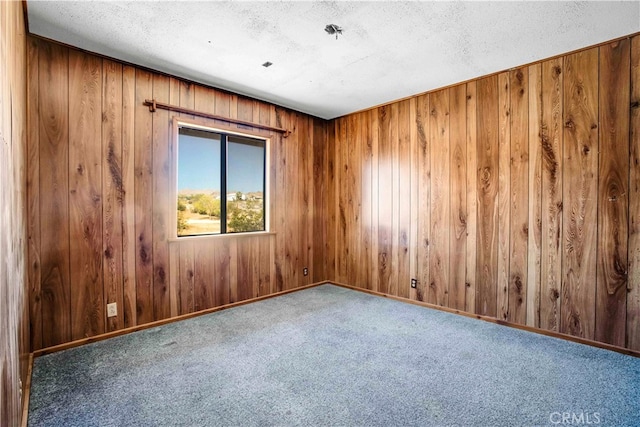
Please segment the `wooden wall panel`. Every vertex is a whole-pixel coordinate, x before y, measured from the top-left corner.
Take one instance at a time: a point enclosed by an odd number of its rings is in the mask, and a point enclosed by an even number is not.
[[[430,240],[431,224],[430,207],[431,151],[430,126],[430,98],[427,94],[417,97],[416,129],[418,154],[417,184],[419,188],[418,199],[418,245],[416,249],[418,278],[416,297],[417,301],[427,301],[430,281]]]
[[[511,125],[510,121],[511,105],[510,77],[508,73],[499,73],[498,78],[499,119],[498,146],[498,233],[497,255],[498,265],[497,276],[496,303],[497,317],[502,320],[508,320],[509,302],[509,294],[511,222],[511,205],[510,201],[511,185]]]
[[[593,226],[597,221],[598,143],[598,48],[590,49],[565,57],[564,94],[564,146],[563,163],[566,169],[563,181],[563,218],[564,230],[562,258],[563,273],[561,316],[560,331],[573,335],[593,339],[595,328],[595,303],[597,228]]]
[[[411,193],[411,170],[410,117],[410,101],[406,100],[399,103],[398,120],[398,160],[397,164],[398,172],[398,239],[397,243],[398,247],[398,287],[397,294],[402,297],[408,298],[410,287],[406,285],[410,283],[410,238],[411,230],[414,225],[411,221],[411,206],[412,202]],[[356,162],[353,173],[360,180],[359,166]],[[358,186],[356,186],[354,192],[354,198],[359,198]],[[360,255],[355,259],[360,259]]]
[[[104,305],[115,302],[122,311],[124,306],[123,269],[123,205],[124,199],[122,149],[122,93],[123,85],[122,65],[113,61],[103,60],[102,103],[102,158],[106,158],[106,162],[100,162],[102,169],[102,233]],[[124,328],[124,315],[106,318],[106,332]]]
[[[328,278],[325,243],[328,183],[328,122],[261,102],[98,57],[29,36],[29,78],[30,126],[27,165],[29,192],[27,215],[29,234],[28,256],[32,325],[36,325],[32,339],[34,350],[80,338],[129,327],[296,287]],[[174,148],[170,122],[176,114],[161,110],[151,113],[143,101],[150,98],[210,113],[292,129],[289,138],[244,126],[238,127],[270,137],[269,200],[270,234],[255,236],[231,236],[173,241],[168,236],[172,205],[169,199]],[[361,197],[353,176],[352,212],[359,210]],[[106,318],[106,303],[116,302],[119,316]],[[202,124],[227,126],[227,122],[201,119]],[[356,162],[360,155],[354,151],[348,158]],[[308,267],[311,275],[303,277],[302,268]],[[350,227],[355,234],[361,227]]]
[[[102,209],[102,146],[100,142],[102,137],[102,59],[70,51],[69,56],[69,119],[69,139],[68,143],[69,219],[69,236],[64,237],[69,241],[70,263],[71,338],[74,340],[105,333],[105,316],[102,258]]]
[[[170,317],[170,308],[169,279],[171,272],[169,264],[169,245],[167,239],[167,223],[172,216],[167,212],[167,206],[170,206],[169,197],[170,192],[165,190],[171,186],[171,172],[169,151],[170,119],[169,111],[159,109],[152,117],[152,128],[153,136],[152,153],[153,159],[152,168],[153,208],[152,217],[153,295],[153,320],[160,320]],[[160,102],[169,103],[169,78],[165,76],[153,75],[153,98]]]
[[[560,306],[562,243],[562,212],[563,208],[562,189],[563,166],[562,157],[562,121],[563,107],[562,103],[563,59],[557,58],[542,63],[542,115],[540,125],[540,129],[542,149],[542,188],[541,281],[540,316],[540,326],[544,329],[558,331],[560,320]]]
[[[390,285],[392,265],[392,226],[393,218],[392,214],[393,186],[392,188],[391,135],[390,130],[391,124],[389,107],[384,106],[378,109],[379,121],[378,158],[378,234],[377,238],[378,248],[378,291],[385,293],[390,292]],[[341,238],[338,234],[337,238]]]
[[[483,315],[496,316],[497,312],[497,305],[498,229],[498,158],[499,107],[498,80],[497,76],[491,76],[478,81],[477,91],[478,127],[477,147],[478,177],[477,245],[476,288],[476,312]]]
[[[529,149],[528,108],[529,102],[528,69],[514,69],[510,73],[510,149],[511,153],[509,158],[510,190],[508,203],[510,207],[510,234],[508,296],[508,311],[507,320],[520,324],[526,324],[527,277],[529,221],[528,214],[529,192]]]
[[[477,195],[477,180],[478,176],[477,169],[477,85],[475,81],[466,84],[466,131],[467,135],[466,144],[467,167],[466,184],[467,193],[466,198],[467,209],[466,224],[466,247],[465,266],[466,270],[465,291],[465,311],[475,313],[476,301],[476,291],[477,281],[476,277],[477,267],[477,206],[478,202]]]
[[[627,347],[636,350],[640,350],[640,38],[636,37],[631,40],[631,96],[630,103],[631,107],[630,124],[630,162],[629,197],[629,257],[627,309]]]
[[[529,190],[528,213],[529,224],[527,260],[527,279],[526,322],[527,326],[540,327],[541,254],[542,214],[541,206],[542,196],[542,155],[541,132],[542,85],[542,69],[541,64],[536,64],[529,67],[529,162],[528,166]]]
[[[39,126],[40,189],[39,196],[41,255],[41,278],[40,289],[41,311],[32,322],[42,322],[42,345],[46,347],[71,341],[71,328],[69,240],[69,131],[68,50],[59,46],[41,43],[39,47],[39,84],[38,91],[39,111],[38,122],[28,126]]]
[[[336,119],[329,127],[328,177],[330,184],[327,218],[328,247],[335,247],[336,270],[328,269],[328,278],[358,286],[527,325],[634,348],[640,344],[638,320],[640,310],[638,208],[638,116],[639,35],[632,38],[529,65]],[[348,274],[354,260],[337,258],[364,254],[371,245],[370,283],[360,282],[369,276]],[[359,158],[348,149],[371,137],[371,146],[362,144]],[[406,278],[418,278],[417,288],[412,289]],[[360,207],[352,201],[354,194],[362,197]],[[405,246],[404,235],[409,232],[409,244]]]
[[[312,165],[313,169],[312,184],[314,213],[312,220],[313,228],[310,243],[313,248],[313,256],[310,262],[311,276],[311,282],[315,282],[323,280],[327,277],[327,257],[319,255],[325,253],[327,239],[325,239],[327,227],[327,196],[328,192],[326,176],[327,168],[327,134],[326,125],[320,119],[312,118],[313,132],[312,146],[313,152],[313,161]]]
[[[449,296],[448,306],[461,310],[465,310],[466,298],[466,266],[467,212],[467,154],[466,150],[467,138],[466,85],[459,85],[450,89],[450,173],[450,204],[449,249],[450,254],[449,273]]]
[[[28,285],[30,320],[30,348],[42,348],[42,324],[41,311],[42,307],[41,288],[41,265],[40,252],[41,248],[40,219],[40,199],[39,195],[40,183],[40,153],[39,144],[40,138],[38,125],[31,125],[27,134],[27,157],[26,161],[27,177],[27,233]],[[37,39],[29,39],[27,45],[28,61],[28,79],[29,95],[27,101],[27,123],[37,124],[39,120],[39,48]]]
[[[379,243],[378,239],[379,233],[379,155],[379,117],[378,110],[374,109],[368,112],[368,119],[365,123],[370,133],[371,141],[371,163],[372,167],[371,176],[371,222],[370,226],[371,244],[371,256],[369,269],[371,269],[371,290],[378,291],[380,287],[378,270],[379,250]],[[334,236],[329,228],[327,234],[329,237]],[[331,211],[327,214],[331,218]]]
[[[79,212],[91,206],[74,204],[75,195],[90,195],[97,186],[102,212],[93,222],[100,230],[98,272],[82,292],[103,299],[96,308],[107,331],[328,279],[531,325],[637,348],[638,315],[636,198],[637,158],[637,37],[506,72],[327,122],[261,102],[105,60],[30,37],[28,72],[30,128],[26,170],[29,192],[27,213],[29,282],[34,349],[70,340],[75,333],[92,334],[95,326],[74,324],[72,314],[71,277],[82,277],[77,261],[90,254],[72,253],[69,231],[79,232]],[[168,121],[173,113],[150,113],[141,101],[156,96],[191,108],[293,129],[291,137],[272,135],[270,149],[270,235],[258,237],[168,241],[166,234],[166,169],[172,151]],[[83,146],[73,143],[83,131],[95,134],[96,178],[79,175],[77,156]],[[74,71],[72,63],[100,63],[99,89],[80,96],[75,74],[92,75],[85,65]],[[96,132],[70,119],[70,108],[83,112],[87,105],[97,105],[104,121]],[[113,299],[124,306],[118,318],[106,320],[103,306]],[[596,211],[596,227],[581,231]],[[418,278],[417,289],[409,289],[409,278]],[[595,273],[596,287],[583,286]],[[304,266],[310,267],[310,278],[301,275]],[[121,183],[113,177],[119,165]],[[598,56],[596,82],[593,60]],[[78,314],[91,304],[82,303]],[[569,251],[579,244],[582,252]]]
[[[135,164],[134,160],[135,150],[135,121],[136,99],[135,92],[136,78],[136,70],[129,66],[123,66],[122,77],[123,96],[122,101],[122,162],[123,204],[122,224],[123,230],[122,243],[123,265],[123,302],[124,306],[119,312],[124,318],[124,328],[137,325],[137,306],[136,253],[135,212],[136,208],[135,197]]]
[[[598,210],[598,249],[595,334],[597,340],[620,346],[625,346],[626,327],[627,272],[628,246],[629,172],[630,66],[630,41],[626,39],[600,47],[599,81],[601,89],[599,99],[600,120]]]
[[[450,249],[449,245],[450,231],[450,182],[449,99],[449,90],[443,90],[430,94],[429,135],[432,144],[431,157],[431,184],[429,205],[431,213],[430,236],[430,277],[427,302],[443,306],[448,306]]]
[[[149,109],[143,103],[153,92],[153,74],[136,68],[135,83],[135,105],[134,156],[135,232],[135,261],[136,301],[137,324],[149,323],[154,320],[153,307],[153,217],[152,213],[153,201],[153,118],[149,113]]]
[[[22,2],[0,2],[0,225],[2,229],[0,241],[0,400],[0,426],[16,426],[21,424],[23,387],[27,379],[28,357],[30,351],[29,334],[29,294],[26,290],[39,278],[40,270],[37,255],[33,263],[27,263],[26,255],[39,253],[39,239],[33,235],[39,228],[27,226],[28,219],[25,213],[27,181],[32,187],[40,172],[26,166],[26,157],[37,159],[39,153],[31,153],[33,139],[27,140],[28,105],[33,107],[33,101],[38,102],[38,98],[28,98],[26,86],[33,83],[27,79],[27,47]],[[31,45],[28,49],[30,58],[37,57]],[[33,206],[35,198],[29,197],[28,204]],[[37,339],[41,338],[41,330],[37,329]],[[30,238],[27,243],[27,230]]]

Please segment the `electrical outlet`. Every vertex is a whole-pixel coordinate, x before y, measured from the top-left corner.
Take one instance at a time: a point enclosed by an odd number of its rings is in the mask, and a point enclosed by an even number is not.
[[[112,317],[117,316],[117,303],[113,302],[115,303],[111,303],[107,304],[107,317]]]
[[[417,279],[413,278],[411,280],[411,288],[416,288],[417,286]]]
[[[304,276],[308,276],[308,274],[309,272],[307,267],[304,267],[303,270],[303,274]]]

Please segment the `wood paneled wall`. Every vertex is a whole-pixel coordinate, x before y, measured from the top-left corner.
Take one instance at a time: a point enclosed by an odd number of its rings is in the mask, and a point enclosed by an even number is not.
[[[640,350],[640,35],[614,42],[336,119],[329,133],[327,271],[330,280],[522,324]],[[410,288],[410,278],[418,278],[417,289]]]
[[[28,188],[29,281],[31,305],[32,346],[33,350],[296,287],[325,279],[324,246],[325,189],[323,177],[327,160],[327,122],[300,113],[105,59],[33,37],[28,37],[28,98],[30,103],[27,174]],[[167,236],[170,202],[170,122],[174,114],[162,109],[152,113],[142,102],[151,99],[213,114],[292,129],[288,139],[274,133],[270,146],[271,168],[270,224],[273,235],[234,236],[168,242]],[[106,303],[118,303],[118,317],[106,318]],[[303,267],[309,267],[309,276],[303,276]]]
[[[24,211],[25,207],[25,141],[27,117],[26,90],[26,36],[21,2],[4,2],[0,3],[0,228],[0,426],[19,426],[21,413],[21,385],[26,383],[29,348],[28,298],[26,290],[25,262],[26,230]]]

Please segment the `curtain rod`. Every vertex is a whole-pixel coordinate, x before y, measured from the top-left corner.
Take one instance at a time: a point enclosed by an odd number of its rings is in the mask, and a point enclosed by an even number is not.
[[[146,99],[143,104],[149,106],[149,112],[155,112],[158,108],[170,111],[188,114],[211,119],[223,121],[234,124],[244,125],[261,129],[274,131],[280,133],[282,133],[284,138],[288,137],[291,133],[291,131],[287,129],[240,120],[202,112],[197,111],[177,106],[156,102],[155,98],[151,100]]]

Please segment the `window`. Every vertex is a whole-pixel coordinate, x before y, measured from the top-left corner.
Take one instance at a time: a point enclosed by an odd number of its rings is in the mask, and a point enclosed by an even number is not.
[[[178,124],[176,175],[177,193],[176,233],[177,237],[265,231],[266,181],[265,177],[266,163],[266,140],[250,136],[228,133],[215,130]]]

